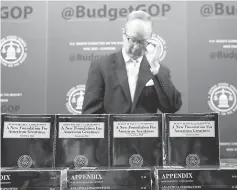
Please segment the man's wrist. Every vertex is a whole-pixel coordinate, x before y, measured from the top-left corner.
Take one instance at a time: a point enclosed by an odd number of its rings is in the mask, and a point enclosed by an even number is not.
[[[160,67],[160,65],[158,61],[156,61],[154,65],[156,66],[150,68],[150,70],[153,75],[157,75],[159,71]]]

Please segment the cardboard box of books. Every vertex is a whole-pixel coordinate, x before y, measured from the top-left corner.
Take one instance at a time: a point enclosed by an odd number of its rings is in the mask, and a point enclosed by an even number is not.
[[[94,114],[90,115],[56,115],[56,129],[57,133],[56,138],[55,163],[56,167],[65,167],[74,168],[98,166],[109,166],[109,148],[108,125],[108,115],[99,115]]]
[[[156,184],[154,189],[159,190],[165,190],[169,189],[178,190],[195,190],[199,189],[210,190],[220,190],[237,189],[237,167],[230,167],[222,168],[214,167],[208,166],[210,167],[190,168],[182,168],[184,169],[176,168],[157,168],[155,173],[156,179]]]
[[[15,169],[8,168],[6,169],[2,168],[1,175],[1,189],[6,190],[61,190],[66,189],[66,170],[60,169],[62,170],[51,170],[46,168],[36,169],[35,168],[29,169],[19,169],[21,168]]]
[[[142,189],[147,190],[151,190],[151,174],[150,169],[146,168],[90,168],[92,169],[86,168],[88,169],[68,170],[67,173],[67,180],[68,184],[67,189],[69,190],[84,189],[97,189],[124,190],[140,190]]]
[[[115,114],[110,116],[111,150],[111,156],[112,166],[129,167],[141,167],[158,166],[162,165],[162,114],[131,114],[127,115]]]
[[[1,126],[1,167],[8,167],[31,168],[43,168],[47,167],[52,168],[54,163],[53,156],[54,129],[54,123],[55,117],[52,115],[2,115]]]
[[[218,113],[203,113],[201,114],[165,114],[164,145],[164,165],[171,166],[181,166],[196,167],[208,165],[215,166],[220,166],[219,140],[218,117]]]

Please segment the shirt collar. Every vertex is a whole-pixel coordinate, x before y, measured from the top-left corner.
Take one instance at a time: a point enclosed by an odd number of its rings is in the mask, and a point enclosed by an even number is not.
[[[130,59],[131,61],[131,59],[125,51],[124,47],[123,49],[122,47],[122,53],[125,63],[127,63]],[[142,56],[137,59],[138,63],[141,63],[143,56]]]

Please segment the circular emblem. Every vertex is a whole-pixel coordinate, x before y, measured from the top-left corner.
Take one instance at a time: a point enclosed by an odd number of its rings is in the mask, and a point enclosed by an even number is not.
[[[87,157],[86,157],[83,155],[79,155],[75,157],[74,160],[74,165],[76,168],[85,167],[88,165],[88,161]]]
[[[141,167],[143,164],[143,159],[141,155],[137,154],[133,154],[129,159],[129,163],[131,167]]]
[[[194,167],[199,166],[200,162],[200,160],[198,156],[199,155],[193,154],[189,154],[186,158],[186,165],[192,167]]]
[[[84,99],[85,89],[85,85],[78,85],[78,86],[71,88],[67,94],[67,98],[66,102],[67,100],[66,106],[68,111],[73,114],[81,114],[82,112],[82,108]]]
[[[14,67],[18,66],[25,61],[25,60],[27,56],[27,47],[25,42],[20,38],[16,36],[8,36],[5,38],[1,39],[0,51],[1,51],[1,64],[7,67]]]
[[[18,163],[18,167],[21,168],[30,168],[32,166],[33,162],[32,158],[28,155],[23,155],[21,156],[20,156],[17,163]]]
[[[208,104],[210,108],[211,109],[215,112],[217,112],[222,115],[228,115],[234,113],[237,109],[237,90],[234,86],[227,83],[219,83],[219,84],[212,86],[209,91],[208,96]]]

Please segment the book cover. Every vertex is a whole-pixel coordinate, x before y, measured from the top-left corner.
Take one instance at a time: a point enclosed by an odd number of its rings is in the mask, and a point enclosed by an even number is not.
[[[55,167],[65,167],[74,168],[98,166],[109,166],[109,149],[108,126],[108,115],[99,115],[94,114],[90,115],[56,115],[56,140],[55,163]]]
[[[157,166],[162,165],[162,114],[131,114],[127,115],[119,114],[115,114],[110,116],[111,149],[111,154],[112,166],[129,167],[142,167]]]
[[[54,124],[55,117],[52,115],[9,115],[5,114],[7,115],[2,115],[1,128],[1,167],[8,167],[31,168],[42,168],[48,167],[52,168],[54,163],[53,154],[54,130],[55,127]]]
[[[218,190],[237,189],[237,168],[224,168],[210,167],[204,168],[200,167],[202,168],[195,168],[173,169],[159,169],[155,172],[157,173],[156,179],[157,181],[156,186],[157,187],[153,189],[165,190],[168,189],[184,190],[195,190],[199,189],[206,190]]]
[[[218,117],[218,113],[204,113],[202,114],[165,114],[165,127],[164,134],[165,147],[164,145],[165,153],[164,152],[165,158],[164,162],[166,166],[170,166],[174,165],[181,166],[195,167],[204,166],[220,166],[219,140]]]
[[[121,190],[140,190],[142,189],[147,190],[151,190],[151,176],[150,169],[144,168],[140,169],[124,168],[109,168],[105,169],[95,168],[97,169],[92,169],[68,170],[67,173],[67,181],[68,187],[67,185],[68,190],[85,189],[100,189]]]
[[[66,171],[64,170],[60,170],[38,169],[7,169],[1,171],[1,189],[12,190],[59,190],[66,189]]]

